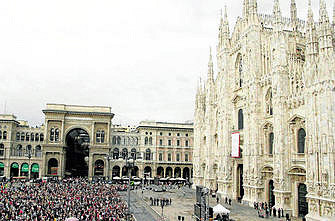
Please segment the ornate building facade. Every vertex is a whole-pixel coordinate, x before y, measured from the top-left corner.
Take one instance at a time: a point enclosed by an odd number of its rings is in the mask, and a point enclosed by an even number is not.
[[[14,115],[0,114],[0,176],[11,177],[27,177],[38,178],[46,176],[64,177],[69,176],[81,176],[91,178],[95,176],[106,177],[116,177],[128,176],[125,158],[136,156],[135,167],[132,171],[132,176],[143,177],[145,171],[151,177],[163,177],[191,179],[192,171],[193,124],[185,123],[142,122],[136,127],[123,127],[112,124],[113,114],[110,107],[84,106],[57,104],[48,104],[43,111],[45,115],[45,123],[40,127],[30,127],[26,121],[18,121]]]
[[[267,202],[278,208],[283,208],[285,212],[295,217],[304,216],[309,220],[333,220],[335,216],[335,146],[334,142],[335,124],[335,87],[334,26],[335,18],[330,22],[324,1],[320,0],[320,16],[317,23],[314,19],[310,0],[308,2],[307,22],[297,18],[297,7],[294,0],[290,1],[290,18],[282,17],[279,0],[274,0],[273,12],[269,15],[258,14],[257,0],[243,0],[243,16],[238,18],[234,30],[230,33],[226,9],[221,19],[218,38],[217,53],[218,74],[215,80],[211,54],[206,82],[200,82],[196,93],[194,136],[195,147],[193,152],[194,172],[194,184],[206,186],[217,191],[223,197],[238,199],[251,206],[255,202]]]

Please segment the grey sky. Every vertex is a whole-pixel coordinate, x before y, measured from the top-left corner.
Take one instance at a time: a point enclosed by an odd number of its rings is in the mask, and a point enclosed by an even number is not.
[[[112,0],[62,0],[54,1],[44,0],[18,1],[2,0],[0,4],[0,112],[4,111],[4,103],[6,102],[7,112],[29,121],[31,125],[40,125],[44,119],[41,111],[47,103],[56,103],[111,106],[115,117],[114,123],[135,124],[142,120],[175,121],[181,122],[193,119],[195,91],[199,76],[206,76],[209,50],[209,46],[216,48],[220,10],[227,4],[231,27],[235,23],[237,16],[241,15],[242,0],[144,0],[140,1]],[[272,13],[273,0],[258,0],[259,12],[268,14]],[[306,19],[307,0],[296,0],[298,7],[299,18]],[[285,17],[289,15],[290,0],[280,0],[282,11]],[[318,0],[312,0],[315,19],[318,19]],[[332,0],[326,0],[330,18],[332,18]]]

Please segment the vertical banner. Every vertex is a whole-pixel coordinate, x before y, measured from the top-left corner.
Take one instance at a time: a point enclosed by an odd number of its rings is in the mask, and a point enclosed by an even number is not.
[[[231,156],[234,158],[240,158],[240,134],[239,132],[236,132],[232,133],[232,149]]]

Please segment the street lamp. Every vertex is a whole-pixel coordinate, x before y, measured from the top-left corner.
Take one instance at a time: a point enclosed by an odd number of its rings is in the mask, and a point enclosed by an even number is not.
[[[133,169],[135,167],[136,155],[140,154],[138,153],[135,154],[129,157],[128,154],[125,154],[124,158],[128,174],[128,186],[127,193],[128,197],[127,198],[128,208],[127,221],[129,221],[130,215],[130,185],[131,173],[131,169]],[[141,158],[139,157],[138,157],[139,159]]]
[[[31,175],[31,171],[30,173],[31,169],[30,167],[31,167],[30,163],[31,164],[30,160],[32,157],[32,152],[31,147],[30,145],[27,149],[27,151],[25,155],[27,155],[25,156],[29,159],[28,172],[28,177],[30,181]]]
[[[109,154],[106,154],[105,158],[107,162],[107,175],[109,181],[110,179],[110,175],[109,177],[110,172],[109,174],[110,164],[110,160],[113,159],[111,154],[109,151]]]

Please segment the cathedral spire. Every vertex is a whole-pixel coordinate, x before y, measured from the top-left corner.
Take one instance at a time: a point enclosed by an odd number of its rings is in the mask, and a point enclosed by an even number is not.
[[[319,43],[320,55],[324,55],[326,56],[333,52],[333,35],[332,33],[333,31],[329,21],[328,12],[327,13],[326,3],[323,1],[325,0],[320,0],[320,9],[319,28]]]
[[[291,0],[290,13],[291,11],[291,20],[293,28],[293,30],[296,30],[297,26],[297,9],[295,0]]]
[[[225,38],[229,38],[230,33],[229,29],[229,25],[227,13],[227,6],[225,6],[224,13],[224,18],[223,23],[224,27],[223,31],[224,35]]]
[[[212,54],[212,50],[210,46],[210,53],[208,65],[208,81],[211,82],[213,81],[214,77],[213,65]]]
[[[257,15],[257,9],[258,11],[257,4],[257,0],[250,0],[249,3],[249,14],[252,15]]]
[[[306,41],[307,46],[306,49],[306,60],[309,61],[313,61],[316,56],[317,56],[318,52],[318,48],[317,44],[318,44],[316,35],[315,24],[313,16],[313,13],[311,5],[311,0],[308,0],[308,13],[307,17],[306,36]]]
[[[244,0],[243,5],[243,18],[247,18],[249,14],[249,0]]]
[[[281,31],[282,21],[282,16],[280,8],[279,0],[274,0],[274,6],[273,10],[274,20],[274,30],[277,31]]]
[[[332,23],[333,21],[333,26],[335,26],[335,0],[334,0],[333,9],[333,20]]]
[[[326,2],[325,4],[324,0],[320,0],[320,6],[319,17],[320,15],[319,22],[322,23],[329,23],[329,18],[326,6]]]

